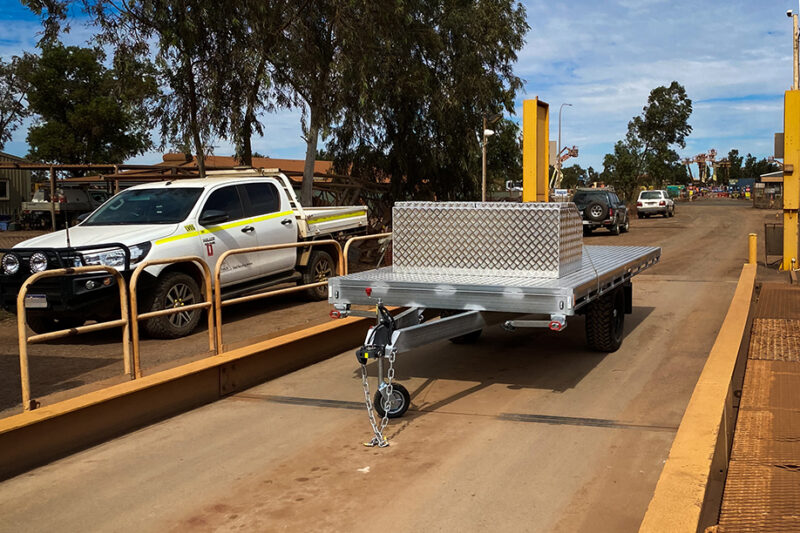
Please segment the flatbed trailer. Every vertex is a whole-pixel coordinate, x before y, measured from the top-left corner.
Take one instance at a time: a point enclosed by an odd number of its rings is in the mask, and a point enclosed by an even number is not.
[[[509,330],[524,327],[544,327],[557,332],[565,329],[569,315],[586,314],[586,335],[589,348],[605,352],[617,351],[623,340],[624,314],[632,312],[632,277],[659,261],[662,249],[654,247],[583,246],[581,219],[574,203],[538,203],[520,204],[472,202],[400,202],[393,207],[394,239],[394,266],[329,279],[328,289],[333,318],[351,315],[370,316],[352,305],[374,305],[378,323],[368,331],[364,344],[356,352],[361,370],[366,405],[375,436],[369,445],[386,446],[383,430],[390,418],[402,416],[411,402],[406,388],[393,382],[396,355],[445,338],[458,343],[476,341],[484,327],[499,323]],[[366,366],[372,358],[377,361],[378,389],[371,401]],[[406,308],[395,317],[386,306]],[[374,411],[383,418],[378,424]]]

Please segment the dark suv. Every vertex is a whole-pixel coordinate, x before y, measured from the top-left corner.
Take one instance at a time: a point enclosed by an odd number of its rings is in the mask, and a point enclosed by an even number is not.
[[[584,235],[589,235],[594,228],[604,227],[616,235],[622,232],[627,232],[629,228],[628,208],[619,198],[612,188],[578,188],[575,193],[572,200],[576,205],[582,216]]]

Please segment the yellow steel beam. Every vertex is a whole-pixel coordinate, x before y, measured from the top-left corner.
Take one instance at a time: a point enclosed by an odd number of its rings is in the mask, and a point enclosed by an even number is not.
[[[337,355],[362,342],[366,329],[373,320],[353,317],[330,322],[237,349],[100,390],[0,420],[0,479],[5,479],[58,458],[146,425],[217,400],[224,396]]]
[[[785,91],[784,124],[784,192],[783,200],[784,226],[782,270],[792,270],[792,261],[798,261],[798,210],[800,206],[800,90]]]
[[[523,202],[547,202],[549,195],[548,171],[549,161],[549,105],[537,98],[523,101],[523,185],[522,198]]]

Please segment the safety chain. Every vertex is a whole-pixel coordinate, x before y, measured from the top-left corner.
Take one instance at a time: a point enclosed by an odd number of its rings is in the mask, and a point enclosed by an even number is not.
[[[368,442],[363,445],[370,447],[386,447],[390,445],[383,433],[388,423],[393,391],[393,382],[395,373],[394,364],[396,356],[396,350],[392,349],[388,357],[389,363],[389,367],[387,373],[387,380],[383,388],[386,392],[385,396],[382,393],[379,401],[383,402],[384,413],[379,426],[376,420],[374,407],[370,395],[367,373],[366,364],[361,365],[362,382],[369,419],[375,436]],[[382,390],[379,384],[378,391]]]

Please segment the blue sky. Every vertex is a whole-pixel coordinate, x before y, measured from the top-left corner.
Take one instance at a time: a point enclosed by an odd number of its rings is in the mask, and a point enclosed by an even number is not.
[[[562,113],[562,145],[578,145],[581,156],[568,162],[602,169],[602,158],[625,133],[628,121],[640,112],[651,89],[676,80],[685,86],[695,108],[690,120],[693,131],[680,155],[689,157],[713,148],[725,155],[731,147],[763,157],[772,154],[773,134],[782,130],[783,91],[790,87],[792,74],[791,21],[784,13],[799,6],[791,1],[755,1],[622,0],[603,2],[581,1],[566,2],[526,1],[529,30],[515,70],[526,82],[518,97],[515,120],[521,120],[522,100],[537,96],[551,105],[551,141],[557,138],[557,112],[561,103],[572,103]],[[0,54],[5,60],[24,51],[34,51],[40,24],[17,0],[0,0]],[[254,149],[272,157],[301,159],[304,155],[299,112],[285,112],[265,117],[265,136],[254,141]],[[69,44],[83,44],[92,36],[92,29],[74,22],[72,32],[63,38]],[[26,154],[26,127],[21,127],[4,151],[19,155]],[[161,160],[161,154],[151,152],[131,161],[151,163]],[[227,156],[233,149],[224,141],[218,141],[214,153]]]

